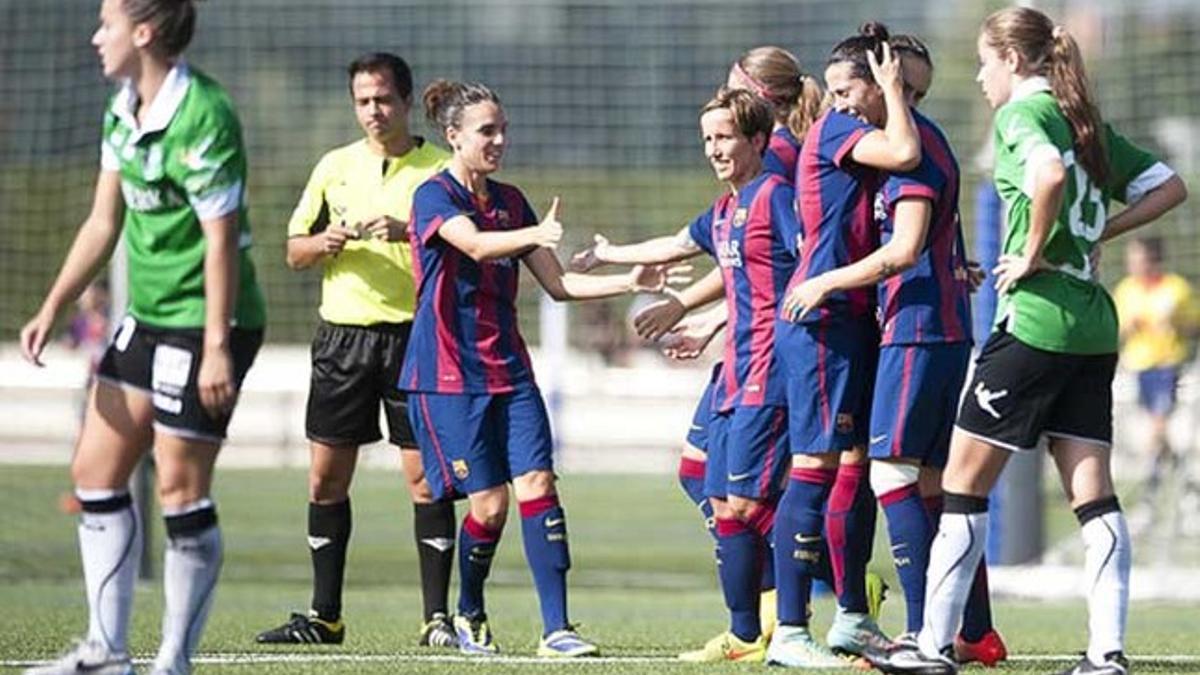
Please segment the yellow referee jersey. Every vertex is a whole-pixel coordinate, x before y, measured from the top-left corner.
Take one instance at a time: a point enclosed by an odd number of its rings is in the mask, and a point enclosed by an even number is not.
[[[1189,350],[1189,339],[1195,332],[1200,316],[1200,309],[1187,281],[1176,274],[1165,274],[1155,282],[1149,283],[1128,276],[1117,285],[1114,296],[1125,339],[1120,356],[1123,367],[1135,371],[1177,366],[1186,360]]]
[[[386,215],[405,222],[409,220],[413,195],[417,187],[449,164],[449,154],[441,148],[417,137],[417,146],[401,157],[384,157],[372,152],[365,139],[327,152],[316,165],[288,225],[288,237],[305,236],[320,232],[331,223],[353,226]],[[327,322],[346,325],[364,325],[412,321],[415,302],[415,291],[410,250],[408,242],[388,242],[368,238],[349,241],[338,255],[325,257],[320,316]]]

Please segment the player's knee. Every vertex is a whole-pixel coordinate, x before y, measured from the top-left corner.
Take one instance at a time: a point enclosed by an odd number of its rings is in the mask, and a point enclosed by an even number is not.
[[[434,495],[427,481],[426,481],[422,475],[421,479],[415,482],[408,482],[407,486],[411,499],[414,504],[432,504],[434,501]]]
[[[507,486],[502,485],[470,495],[470,512],[473,519],[489,529],[496,530],[502,529],[506,521],[509,503]]]
[[[892,461],[872,461],[870,472],[870,484],[873,492],[881,499],[888,494],[917,484],[920,476],[920,467],[915,464]]]
[[[728,511],[726,517],[736,519],[740,521],[747,522],[754,516],[760,505],[758,501],[741,497],[731,496],[727,503]]]
[[[514,478],[513,482],[519,501],[525,501],[556,494],[555,485],[556,480],[553,472],[549,470],[534,470]]]
[[[322,472],[310,472],[309,481],[309,498],[312,503],[321,504],[329,504],[341,502],[349,497],[350,476],[340,476]]]
[[[164,508],[189,504],[208,498],[206,486],[200,485],[198,481],[192,480],[185,474],[181,472],[171,473],[159,473],[157,489],[160,503]]]

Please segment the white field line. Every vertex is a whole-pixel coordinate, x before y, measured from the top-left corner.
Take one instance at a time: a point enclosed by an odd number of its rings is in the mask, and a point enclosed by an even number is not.
[[[547,659],[529,656],[505,656],[482,657],[446,654],[438,655],[320,653],[316,654],[264,653],[227,654],[215,653],[196,655],[192,660],[195,664],[246,665],[276,663],[378,663],[401,662],[452,663],[540,664],[556,666],[566,664],[656,664],[679,663],[675,657],[663,655],[594,657],[571,659]],[[1171,655],[1155,654],[1151,655],[1133,655],[1128,658],[1135,663],[1159,663],[1200,665],[1200,654],[1183,654]],[[1081,657],[1077,654],[1032,654],[1010,655],[1007,660],[1012,663],[1061,662],[1073,662]],[[52,662],[43,660],[0,660],[0,667],[28,667],[45,665]],[[152,658],[134,658],[136,664],[144,665],[152,662]]]

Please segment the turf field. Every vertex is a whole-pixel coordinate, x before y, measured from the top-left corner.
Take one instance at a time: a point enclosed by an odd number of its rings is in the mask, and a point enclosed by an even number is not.
[[[539,626],[536,603],[523,559],[515,517],[500,548],[490,585],[489,614],[504,656],[495,662],[463,662],[450,653],[414,649],[420,609],[409,504],[396,474],[368,470],[359,475],[353,492],[354,526],[345,603],[349,639],[344,646],[269,650],[254,645],[252,636],[307,605],[309,561],[304,543],[306,478],[300,470],[219,471],[215,492],[227,545],[223,579],[204,641],[198,672],[281,673],[574,672],[633,673],[747,672],[755,666],[692,666],[670,662],[676,652],[698,645],[724,627],[708,538],[670,476],[570,476],[561,483],[573,545],[571,616],[603,647],[605,659],[586,663],[544,664],[531,659]],[[57,512],[57,495],[68,487],[65,468],[4,466],[0,468],[0,507],[6,518],[0,533],[0,661],[10,669],[18,662],[49,658],[86,627],[72,517]],[[1065,666],[1070,655],[1085,644],[1083,602],[1061,604],[997,601],[997,622],[1018,659],[996,673],[1046,673]],[[1129,646],[1139,672],[1200,672],[1199,611],[1184,604],[1135,604],[1130,617]],[[134,651],[144,656],[155,648],[161,592],[156,582],[139,588],[132,640]],[[884,628],[894,632],[903,626],[903,600],[894,596],[884,608]],[[816,626],[822,629],[833,608],[827,599],[817,603]],[[890,578],[889,562],[877,557],[875,568]],[[161,525],[151,534],[161,543]]]

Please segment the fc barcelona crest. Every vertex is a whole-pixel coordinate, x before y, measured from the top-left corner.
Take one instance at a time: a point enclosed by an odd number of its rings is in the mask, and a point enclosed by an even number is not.
[[[734,214],[732,223],[734,227],[740,227],[744,226],[748,219],[748,208],[742,207],[736,210]]]
[[[452,469],[455,476],[460,480],[465,480],[469,474],[469,470],[465,460],[453,460],[452,465]]]

